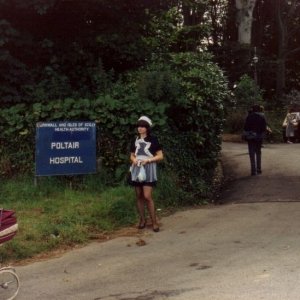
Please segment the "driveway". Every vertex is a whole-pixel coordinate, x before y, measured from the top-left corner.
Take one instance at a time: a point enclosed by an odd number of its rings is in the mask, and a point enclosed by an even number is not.
[[[243,143],[224,143],[222,152],[225,177],[231,181],[230,186],[223,192],[223,198],[227,199],[231,202],[237,203],[269,202],[290,202],[299,201],[300,197],[300,144],[266,144],[262,150],[262,175],[254,176],[250,176],[250,164],[247,149],[247,145]]]
[[[224,191],[219,205],[177,212],[172,216],[161,218],[161,232],[155,233],[148,229],[129,237],[121,237],[102,243],[95,242],[83,248],[73,250],[59,257],[16,268],[22,284],[18,299],[38,299],[45,300],[64,299],[139,300],[161,300],[165,299],[188,300],[198,300],[273,299],[291,300],[300,299],[300,203],[298,202],[300,170],[300,144],[288,145],[265,145],[263,152],[263,175],[251,177],[249,167],[246,145],[241,143],[224,143],[222,153],[225,174],[231,179]]]

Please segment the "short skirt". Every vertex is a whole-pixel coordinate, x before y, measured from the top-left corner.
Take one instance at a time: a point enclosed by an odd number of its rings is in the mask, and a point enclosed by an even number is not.
[[[157,166],[156,162],[151,162],[153,163],[148,163],[144,165],[145,173],[146,173],[146,177],[145,181],[140,182],[137,177],[140,171],[140,166],[134,165],[132,164],[130,168],[131,176],[130,184],[133,186],[155,186],[157,181]],[[137,159],[140,160],[146,160],[150,158],[151,157],[143,156],[138,156]]]
[[[129,186],[130,185],[134,187],[141,187],[146,186],[155,187],[157,182],[156,181],[154,182],[138,182],[130,180],[129,182]]]

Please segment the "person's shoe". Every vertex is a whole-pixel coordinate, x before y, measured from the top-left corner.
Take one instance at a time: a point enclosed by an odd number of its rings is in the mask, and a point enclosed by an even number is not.
[[[256,176],[256,172],[251,172],[251,176]]]
[[[261,170],[257,170],[257,174],[262,174],[262,171]]]
[[[286,142],[289,144],[293,144],[293,142],[289,141]]]
[[[142,222],[140,222],[137,228],[140,229],[144,229],[146,226],[146,221]]]
[[[160,230],[159,226],[158,225],[154,225],[153,228],[154,233],[155,232],[159,232]]]

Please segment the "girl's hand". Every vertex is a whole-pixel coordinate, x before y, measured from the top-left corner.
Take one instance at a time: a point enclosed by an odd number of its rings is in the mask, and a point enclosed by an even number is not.
[[[154,161],[150,160],[152,159],[147,159],[142,161],[142,165],[148,164]]]

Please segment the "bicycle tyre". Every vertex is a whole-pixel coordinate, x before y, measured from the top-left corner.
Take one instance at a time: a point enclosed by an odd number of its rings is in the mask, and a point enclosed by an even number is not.
[[[0,269],[0,298],[6,300],[14,300],[17,295],[19,290],[20,282],[19,284],[19,279],[17,275],[13,269],[7,268],[3,268],[5,269]]]

